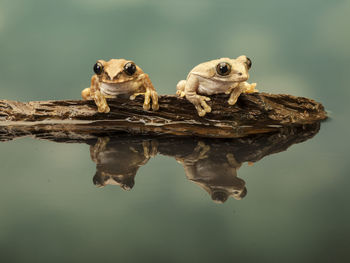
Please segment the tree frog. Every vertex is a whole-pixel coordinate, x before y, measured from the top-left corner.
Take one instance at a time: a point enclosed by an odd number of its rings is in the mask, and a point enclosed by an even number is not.
[[[227,153],[228,148],[217,147],[214,143],[207,145],[205,142],[199,141],[191,154],[179,157],[175,157],[178,162],[183,165],[187,178],[201,187],[210,194],[211,198],[216,202],[221,203],[225,202],[230,196],[235,198],[236,200],[240,200],[245,197],[247,190],[245,186],[245,181],[237,176],[237,172],[242,164],[235,159],[233,153]]]
[[[211,107],[205,102],[210,101],[209,97],[202,95],[210,95],[222,93],[230,94],[228,102],[230,105],[234,105],[237,101],[238,98],[241,93],[248,93],[257,92],[256,88],[256,83],[249,84],[247,81],[249,77],[248,71],[251,67],[252,63],[248,57],[242,55],[235,59],[227,58],[222,58],[202,63],[193,68],[188,75],[186,80],[178,81],[176,94],[180,97],[184,97],[194,105],[197,111],[199,116],[205,116],[207,112],[211,112]]]
[[[91,77],[91,87],[83,90],[81,94],[83,99],[87,100],[90,99],[94,99],[99,112],[109,113],[110,109],[105,98],[114,98],[118,96],[128,97],[132,100],[136,98],[136,96],[141,95],[145,96],[143,107],[144,110],[150,110],[150,102],[152,99],[152,110],[159,110],[158,100],[158,96],[155,89],[152,84],[148,75],[144,73],[142,69],[133,62],[129,60],[121,59],[112,59],[108,61],[98,60],[93,68],[95,74]]]
[[[139,168],[147,163],[152,157],[156,156],[158,149],[158,144],[156,140],[140,139],[117,137],[113,138],[105,137],[99,137],[96,143],[90,146],[90,154],[91,158],[96,164],[96,172],[92,182],[99,187],[103,187],[106,185],[118,185],[125,190],[129,190],[132,189],[135,183],[135,177]]]

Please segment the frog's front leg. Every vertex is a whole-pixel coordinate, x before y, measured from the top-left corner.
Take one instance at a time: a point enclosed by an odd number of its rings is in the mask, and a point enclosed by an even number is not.
[[[100,85],[98,77],[95,74],[91,79],[90,96],[95,102],[98,108],[98,111],[101,112],[107,113],[111,110],[110,109],[105,98],[100,91]]]
[[[158,141],[156,140],[147,141],[149,140],[142,142],[144,152],[144,156],[148,161],[151,157],[155,157],[157,155],[158,151]]]
[[[234,87],[231,92],[230,98],[229,98],[228,102],[230,105],[234,105],[237,101],[239,96],[243,93],[248,93],[259,92],[255,88],[257,84],[255,83],[250,84],[247,82],[240,82],[238,86]]]
[[[199,82],[196,76],[191,75],[186,82],[185,90],[186,98],[186,99],[194,105],[198,113],[198,115],[202,117],[206,115],[206,113],[211,112],[211,108],[206,102],[206,101],[210,101],[210,97],[202,96],[197,94],[197,90],[199,86]]]
[[[226,153],[226,156],[228,163],[230,166],[230,167],[237,168],[237,169],[241,167],[242,163],[240,163],[237,161],[232,153],[228,153],[227,155]]]
[[[232,91],[229,99],[228,102],[230,105],[234,105],[237,102],[238,98],[244,91],[245,90],[243,86],[238,85],[238,86],[233,89]]]
[[[136,96],[144,94],[145,98],[144,97],[144,102],[143,106],[144,110],[149,110],[150,108],[150,102],[152,99],[152,109],[155,111],[159,109],[158,98],[157,92],[156,91],[154,87],[147,74],[141,74],[138,78],[138,79],[141,83],[141,85],[145,90],[145,92],[137,92],[130,96],[131,101],[132,100],[135,99]]]
[[[244,87],[244,93],[251,93],[258,92],[258,90],[254,88],[257,86],[257,83],[254,83],[250,84],[247,82],[243,82],[239,84]]]
[[[90,154],[91,158],[94,162],[98,164],[101,163],[100,154],[101,152],[105,151],[105,150],[110,139],[109,137],[98,137],[98,139],[95,145],[90,147]]]
[[[208,158],[210,151],[210,146],[205,144],[205,142],[201,141],[199,141],[191,154],[187,155],[183,157],[177,157],[176,160],[181,163],[186,163],[186,165],[195,165],[199,160],[206,159]]]
[[[81,95],[84,101],[85,100],[90,100],[92,99],[91,95],[90,88],[85,88],[81,93]]]

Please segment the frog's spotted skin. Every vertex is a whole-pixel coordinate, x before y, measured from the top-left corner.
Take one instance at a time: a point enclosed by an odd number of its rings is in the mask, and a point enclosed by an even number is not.
[[[144,110],[149,110],[151,106],[150,103],[152,100],[152,109],[157,111],[159,107],[158,102],[158,96],[150,80],[148,75],[143,72],[142,69],[133,62],[129,60],[121,59],[112,59],[108,61],[98,60],[94,66],[95,75],[92,76],[90,88],[84,89],[82,92],[82,98],[86,100],[90,99],[94,99],[99,112],[109,113],[110,109],[105,98],[113,98],[117,96],[127,96],[132,100],[139,95],[144,95],[145,97],[143,106]]]
[[[228,103],[233,106],[237,101],[238,98],[241,93],[248,93],[257,92],[256,88],[256,83],[249,84],[247,81],[249,77],[248,71],[252,64],[250,59],[245,56],[241,56],[235,59],[222,58],[202,63],[193,68],[188,75],[186,80],[178,81],[176,94],[181,97],[184,97],[194,105],[197,111],[199,116],[205,116],[207,112],[211,112],[211,107],[205,102],[210,101],[209,97],[202,95],[210,95],[222,93],[231,94]]]

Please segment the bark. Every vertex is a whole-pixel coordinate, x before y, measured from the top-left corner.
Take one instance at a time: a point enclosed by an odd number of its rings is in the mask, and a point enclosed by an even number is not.
[[[159,97],[160,110],[156,111],[144,111],[142,107],[143,101],[142,97],[137,98],[133,101],[121,98],[109,99],[108,103],[111,109],[110,114],[98,113],[96,106],[93,101],[74,100],[21,102],[4,100],[0,100],[0,141],[10,140],[17,137],[30,135],[37,136],[46,134],[55,135],[59,138],[70,138],[69,134],[76,139],[97,136],[104,136],[119,133],[129,133],[133,134],[191,136],[214,138],[236,138],[251,135],[278,131],[283,127],[311,124],[327,119],[327,115],[322,105],[310,99],[281,94],[254,93],[252,94],[242,94],[236,104],[232,106],[227,104],[228,96],[224,95],[216,95],[211,97],[212,100],[208,103],[212,108],[212,112],[203,117],[199,117],[193,105],[185,99],[167,95]]]

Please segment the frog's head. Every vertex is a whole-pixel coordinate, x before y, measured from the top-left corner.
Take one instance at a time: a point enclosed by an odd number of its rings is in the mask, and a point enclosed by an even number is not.
[[[143,73],[142,69],[137,66],[133,61],[122,59],[112,59],[108,61],[98,60],[94,65],[93,70],[98,77],[101,82],[108,83],[121,83],[137,79],[138,76]]]
[[[249,76],[248,72],[251,67],[252,63],[250,59],[248,57],[244,56],[239,56],[238,58],[234,59],[227,58],[223,58],[213,61],[213,68],[212,72],[214,73],[213,79],[219,80],[220,81],[239,82],[246,81],[249,77]]]
[[[133,171],[129,173],[123,174],[111,173],[97,170],[95,175],[93,178],[93,183],[98,187],[103,187],[107,185],[118,185],[125,190],[131,190],[133,187],[135,183],[134,178],[136,174],[137,173]]]
[[[238,191],[238,190],[233,191],[232,195],[236,200],[240,200],[244,198],[247,194],[247,189],[245,186],[243,189]]]
[[[228,200],[229,195],[230,194],[226,191],[222,189],[214,189],[216,190],[212,191],[211,196],[212,200],[217,203],[222,203],[226,202],[227,198]]]

